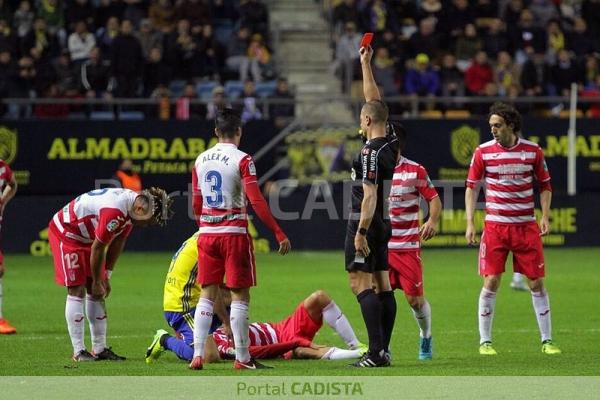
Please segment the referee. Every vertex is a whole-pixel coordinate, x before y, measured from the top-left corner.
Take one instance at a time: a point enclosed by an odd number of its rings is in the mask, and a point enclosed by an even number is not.
[[[373,52],[371,46],[360,48],[360,56],[363,78],[363,89],[366,102],[362,108],[360,117],[361,134],[366,141],[359,155],[352,162],[352,179],[363,183],[353,185],[351,200],[351,211],[345,239],[345,263],[349,276],[350,286],[359,303],[368,334],[369,350],[362,358],[352,365],[356,367],[384,367],[390,365],[389,344],[396,316],[396,303],[389,281],[387,257],[387,247],[391,232],[390,223],[384,216],[384,201],[387,197],[398,153],[398,140],[394,135],[387,136],[388,107],[383,103],[373,76],[370,64]],[[375,282],[377,292],[372,288]]]

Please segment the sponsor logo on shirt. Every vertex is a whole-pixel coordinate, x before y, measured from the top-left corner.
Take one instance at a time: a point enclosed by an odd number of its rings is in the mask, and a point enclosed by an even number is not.
[[[250,175],[256,176],[256,169],[255,165],[253,161],[250,161],[248,165],[248,170]]]

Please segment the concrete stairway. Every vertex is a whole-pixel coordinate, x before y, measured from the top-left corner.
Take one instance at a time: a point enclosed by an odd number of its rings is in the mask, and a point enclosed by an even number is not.
[[[349,110],[346,104],[342,102],[320,101],[324,96],[331,97],[341,97],[341,83],[330,71],[332,60],[332,50],[330,46],[330,35],[327,23],[323,17],[320,3],[310,0],[273,0],[269,2],[271,28],[278,32],[278,38],[277,58],[284,72],[291,84],[295,85],[298,104],[296,110],[297,116],[306,117],[310,122],[321,123],[353,123],[356,119]]]

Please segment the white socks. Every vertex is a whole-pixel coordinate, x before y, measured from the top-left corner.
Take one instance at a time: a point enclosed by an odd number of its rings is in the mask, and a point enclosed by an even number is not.
[[[239,301],[232,301],[231,304],[230,319],[230,323],[235,342],[236,360],[243,362],[248,362],[250,359],[248,348],[250,342],[249,337],[249,321],[248,312],[249,308],[247,303]]]
[[[4,318],[3,317],[2,309],[3,303],[3,280],[4,279],[0,278],[0,319]]]
[[[94,354],[98,354],[106,348],[107,318],[106,309],[104,300],[95,300],[89,293],[86,297],[86,306],[85,304],[86,313],[89,324],[91,334],[92,346],[92,351]]]
[[[479,321],[480,343],[491,342],[492,338],[491,332],[492,328],[492,324],[496,299],[496,293],[483,288],[482,288],[479,299],[478,316]]]
[[[545,289],[543,289],[539,292],[531,292],[533,306],[540,331],[541,337],[542,342],[552,339],[551,330],[551,315],[549,303],[549,298],[547,293]]]
[[[424,303],[421,308],[417,310],[411,308],[415,319],[419,327],[420,331],[420,337],[427,338],[431,337],[431,309],[430,305],[427,300],[424,300]]]
[[[67,295],[65,311],[65,317],[67,322],[69,334],[70,336],[73,348],[75,354],[79,353],[81,350],[85,350],[84,339],[84,299],[75,296]]]
[[[360,357],[360,350],[350,350],[340,349],[336,347],[331,347],[322,357],[321,359],[326,360],[338,360],[358,358]]]
[[[204,357],[204,349],[207,337],[212,323],[213,315],[213,308],[214,304],[211,300],[204,298],[200,298],[195,310],[194,321],[194,357]]]
[[[323,318],[330,327],[342,338],[349,348],[354,348],[358,346],[359,342],[346,316],[342,312],[335,302],[331,301],[328,305],[323,308],[322,312]]]

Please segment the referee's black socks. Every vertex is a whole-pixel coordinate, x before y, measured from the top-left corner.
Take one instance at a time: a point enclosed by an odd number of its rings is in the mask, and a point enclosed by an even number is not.
[[[396,299],[393,291],[388,291],[384,292],[380,292],[378,295],[382,308],[381,319],[383,348],[387,351],[389,351],[389,348],[392,334],[394,327],[397,309]]]
[[[367,329],[369,344],[369,350],[371,353],[378,354],[383,350],[382,321],[382,303],[373,289],[366,289],[357,295],[357,299],[360,305],[364,321]]]

